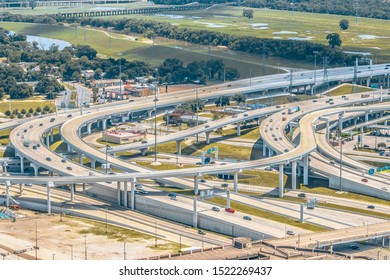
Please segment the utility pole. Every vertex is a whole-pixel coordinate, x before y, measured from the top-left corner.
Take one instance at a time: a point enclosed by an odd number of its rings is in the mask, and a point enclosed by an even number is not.
[[[359,0],[354,0],[355,13],[355,17],[356,25],[358,25],[358,17],[359,9],[360,5]]]
[[[38,246],[38,236],[37,225],[37,221],[35,221],[35,260],[38,260],[38,252],[37,254]]]
[[[84,236],[84,240],[85,254],[85,260],[87,260],[87,241],[86,240],[87,236],[85,234]]]
[[[314,83],[313,87],[314,85],[313,95],[316,96],[316,76],[317,60],[316,61],[317,57],[316,57],[318,53],[318,51],[313,51],[314,57]]]
[[[155,82],[154,84],[154,115],[155,113],[154,122],[154,126],[155,144],[155,162],[157,162],[157,99],[156,92],[157,92],[156,88],[157,86]]]
[[[342,114],[339,114],[339,120],[340,142],[340,166],[339,183],[339,190],[342,191],[342,153],[343,155],[342,148],[342,130]]]

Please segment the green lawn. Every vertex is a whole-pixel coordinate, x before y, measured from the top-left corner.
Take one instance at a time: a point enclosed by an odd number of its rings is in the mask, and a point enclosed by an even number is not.
[[[352,85],[350,84],[344,84],[339,87],[335,89],[330,91],[329,94],[331,96],[339,96],[349,94],[353,93],[352,92]],[[367,92],[375,90],[373,89],[368,87],[362,86],[358,86],[356,92]]]
[[[237,138],[243,139],[254,140],[258,140],[260,137],[260,132],[258,127],[250,127],[248,128],[241,128],[241,136],[237,136]],[[237,130],[235,129],[224,129],[223,132],[222,136],[235,135],[237,135]]]
[[[27,99],[29,100],[16,100],[18,101],[12,100],[11,102],[7,101],[1,101],[0,104],[0,112],[4,114],[7,110],[11,109],[11,111],[14,109],[18,109],[19,113],[23,108],[27,111],[31,108],[35,110],[39,105],[42,108],[47,105],[48,106],[55,110],[55,106],[54,102],[46,101],[45,101],[41,99],[37,100],[31,99]]]
[[[9,136],[11,132],[14,129],[9,129],[7,130],[0,130],[0,144],[3,145],[8,145],[9,143]]]
[[[241,173],[243,178],[239,178],[238,182],[240,183],[252,185],[264,186],[268,187],[277,188],[279,185],[279,173],[277,172],[272,172],[256,170],[246,170]],[[284,174],[283,176],[284,178],[284,184],[286,184],[288,176]],[[246,179],[245,176],[249,176]]]

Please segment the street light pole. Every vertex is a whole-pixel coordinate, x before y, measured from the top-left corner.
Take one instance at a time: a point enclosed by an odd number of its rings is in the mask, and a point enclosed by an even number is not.
[[[197,127],[199,125],[198,112],[199,103],[198,98],[198,85],[196,82],[196,123]],[[196,134],[196,143],[198,143],[199,137],[198,139],[198,134]]]
[[[339,120],[340,136],[340,170],[339,181],[340,179],[339,184],[339,190],[342,191],[342,153],[343,155],[342,148],[342,128],[341,130],[342,126],[341,124],[342,120],[342,114],[339,115]]]
[[[155,160],[153,161],[157,162],[157,98],[156,94],[157,92],[156,88],[157,86],[155,82],[154,85],[154,115],[155,113],[154,122],[154,126],[155,144]]]
[[[315,66],[314,73],[314,86],[313,95],[316,95],[316,66],[317,68],[316,63],[317,65],[316,60],[316,56],[318,53],[318,51],[313,51],[314,57],[314,68]]]
[[[105,231],[106,235],[108,231],[108,223],[107,216],[108,208],[106,208],[105,215]]]

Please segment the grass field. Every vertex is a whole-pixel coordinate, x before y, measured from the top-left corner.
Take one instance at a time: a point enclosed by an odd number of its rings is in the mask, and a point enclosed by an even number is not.
[[[14,100],[10,102],[8,101],[1,101],[0,104],[0,112],[3,113],[11,108],[11,110],[15,109],[19,109],[19,113],[23,108],[27,111],[31,108],[35,110],[39,105],[42,108],[47,105],[51,107],[54,111],[55,107],[54,102],[45,101],[41,100],[33,100],[29,99],[27,100],[22,100],[14,101]]]
[[[10,129],[6,130],[0,130],[0,145],[8,145],[9,143],[9,136],[11,132],[14,129]]]
[[[329,94],[331,96],[339,96],[349,94],[353,93],[352,92],[353,86],[350,84],[344,84],[339,87],[335,88],[335,89],[330,91]],[[373,91],[374,89],[368,87],[362,86],[358,86],[356,92],[364,92]]]
[[[196,29],[204,29],[231,34],[256,36],[257,37],[283,39],[295,38],[298,40],[309,40],[313,42],[327,45],[326,35],[329,33],[339,33],[343,42],[342,46],[344,50],[349,51],[369,52],[380,61],[385,62],[390,61],[390,30],[388,27],[388,21],[368,18],[359,18],[359,25],[353,24],[355,20],[352,16],[333,15],[296,12],[292,18],[290,11],[283,11],[264,9],[254,9],[254,19],[249,19],[242,17],[242,10],[239,10],[235,7],[218,8],[206,10],[185,12],[183,18],[173,18],[169,15],[175,15],[173,12],[168,15],[131,15],[136,18],[152,19],[158,21],[163,21],[173,23],[180,27]],[[346,18],[350,23],[349,29],[345,31],[341,31],[339,27],[339,21]]]

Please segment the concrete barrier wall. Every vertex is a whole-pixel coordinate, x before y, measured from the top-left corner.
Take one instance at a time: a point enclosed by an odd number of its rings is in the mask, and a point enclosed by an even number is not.
[[[342,178],[342,191],[346,191],[356,193],[367,195],[383,199],[390,200],[390,192],[378,189],[353,181],[346,179]],[[335,189],[339,189],[340,182],[338,176],[329,176],[329,187]],[[370,181],[368,178],[368,183],[369,185]]]

